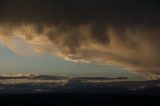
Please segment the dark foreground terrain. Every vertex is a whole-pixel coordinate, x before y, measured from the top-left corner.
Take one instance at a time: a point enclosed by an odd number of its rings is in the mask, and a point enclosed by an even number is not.
[[[21,106],[28,105],[30,106],[31,104],[36,106],[39,105],[48,106],[46,105],[59,106],[109,106],[113,105],[118,106],[120,105],[125,106],[143,106],[147,105],[154,106],[159,106],[160,104],[160,82],[159,80],[151,81],[125,81],[124,78],[117,78],[119,79],[123,79],[123,81],[115,82],[107,82],[109,78],[89,77],[71,78],[71,79],[54,76],[38,76],[38,78],[36,77],[23,78],[19,77],[11,78],[1,77],[0,90],[0,106],[6,105],[13,106],[17,106],[17,105]],[[8,81],[12,81],[12,80],[17,82],[12,83],[8,83]],[[43,82],[41,81],[47,81],[45,82],[41,83]],[[27,82],[23,82],[27,80]],[[40,82],[35,82],[38,81]],[[60,82],[55,82],[58,81]],[[24,83],[19,83],[22,82]]]
[[[47,105],[51,105],[56,106],[54,105],[60,106],[64,106],[62,105],[69,106],[108,106],[113,105],[120,106],[118,105],[127,106],[140,106],[149,105],[153,106],[157,105],[158,106],[160,104],[159,97],[160,99],[160,95],[156,95],[134,94],[114,94],[96,93],[91,94],[83,93],[56,93],[52,94],[6,94],[0,95],[0,104],[3,105],[9,105],[14,106],[21,105],[19,106],[28,105],[42,105],[46,106]]]

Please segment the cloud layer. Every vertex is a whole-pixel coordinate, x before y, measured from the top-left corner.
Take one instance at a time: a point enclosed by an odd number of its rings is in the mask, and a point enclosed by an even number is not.
[[[160,71],[160,60],[159,56],[160,52],[160,36],[159,38],[160,30],[160,13],[160,9],[157,2],[140,2],[116,1],[101,2],[97,0],[88,1],[72,0],[64,1],[66,0],[36,0],[32,1],[22,0],[5,0],[0,2],[0,43],[6,46],[12,50],[16,53],[23,55],[31,55],[45,53],[56,55],[63,58],[67,60],[78,62],[80,61],[85,62],[96,62],[101,64],[105,64],[118,65],[128,69],[129,70],[145,74],[151,78],[156,79],[159,77]],[[24,51],[24,47],[26,48]]]
[[[126,77],[111,77],[113,78],[109,77],[75,77],[59,75],[46,75],[30,74],[0,74],[0,84],[27,84],[31,83],[36,84],[54,84],[61,85],[73,83],[73,84],[82,83],[100,83],[115,82],[113,81],[117,82],[126,81],[129,79]]]

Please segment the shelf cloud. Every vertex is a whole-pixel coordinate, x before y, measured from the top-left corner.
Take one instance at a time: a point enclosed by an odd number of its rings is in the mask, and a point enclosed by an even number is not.
[[[135,2],[125,0],[123,1],[102,1],[94,0],[90,1],[76,0],[36,0],[32,1],[22,0],[2,0],[0,3],[0,44],[4,45],[11,49],[15,53],[23,55],[31,55],[47,53],[58,56],[67,60],[77,62],[96,62],[100,64],[105,64],[118,65],[123,67],[131,71],[141,73],[146,75],[152,79],[158,79],[160,74],[160,56],[159,58],[160,50],[160,20],[160,8],[157,2],[153,2],[151,3],[147,1],[141,2]],[[24,46],[27,49],[23,50]],[[18,40],[21,43],[17,43]]]

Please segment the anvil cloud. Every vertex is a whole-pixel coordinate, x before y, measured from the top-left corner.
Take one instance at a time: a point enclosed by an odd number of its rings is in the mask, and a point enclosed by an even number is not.
[[[159,4],[153,1],[151,2],[143,1],[145,2],[119,1],[114,0],[106,2],[95,0],[90,1],[76,0],[36,0],[32,1],[22,0],[5,0],[0,2],[0,43],[6,46],[12,50],[16,53],[21,54],[36,54],[47,53],[51,54],[56,55],[65,59],[77,62],[81,61],[84,62],[96,62],[102,64],[107,64],[118,65],[128,69],[129,70],[140,73],[145,74],[151,78],[159,78],[160,72],[160,56],[159,58],[160,50],[160,20],[160,9]],[[22,50],[25,45],[26,49]],[[16,43],[18,39],[20,43]]]

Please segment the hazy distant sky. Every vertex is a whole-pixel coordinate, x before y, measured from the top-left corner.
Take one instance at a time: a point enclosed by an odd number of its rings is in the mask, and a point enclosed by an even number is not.
[[[107,0],[109,1],[89,0],[35,0],[31,1],[25,0],[0,0],[0,44],[3,46],[0,46],[0,72],[21,73],[32,73],[55,74],[62,74],[84,76],[127,76],[134,79],[143,79],[144,75],[152,79],[156,79],[160,78],[160,36],[160,7],[158,2],[154,1],[150,1],[122,0]],[[142,75],[133,74],[135,72],[136,72]]]
[[[129,72],[120,67],[105,65],[101,65],[90,63],[84,63],[80,62],[76,63],[74,62],[70,62],[58,57],[51,55],[48,54],[39,56],[25,56],[17,55],[5,47],[4,46],[0,46],[0,73],[13,74],[36,74],[59,75],[78,76],[93,76],[112,77],[128,77],[129,80],[143,80],[145,79],[144,76],[134,73]]]

